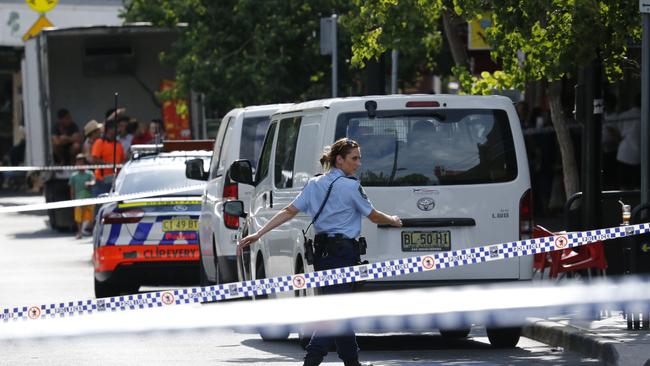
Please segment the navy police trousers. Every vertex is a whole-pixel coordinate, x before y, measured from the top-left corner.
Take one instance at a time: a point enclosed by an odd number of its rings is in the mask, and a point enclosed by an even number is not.
[[[320,334],[318,330],[312,334],[310,342],[306,349],[307,351],[307,358],[317,359],[326,356],[333,343],[335,343],[338,355],[342,360],[356,359],[358,356],[358,346],[356,340],[354,331],[352,330],[343,334],[332,336]],[[357,257],[356,249],[352,244],[352,240],[345,240],[349,242],[344,245],[329,246],[323,251],[316,248],[314,258],[314,269],[317,271],[331,269],[356,265]],[[352,283],[324,287],[320,289],[320,294],[339,294],[352,292]]]

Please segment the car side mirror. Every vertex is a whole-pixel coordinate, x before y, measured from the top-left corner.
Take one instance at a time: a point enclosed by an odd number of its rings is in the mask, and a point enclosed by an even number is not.
[[[203,159],[198,158],[196,159],[192,159],[185,162],[186,165],[185,174],[187,178],[195,180],[204,180],[204,181],[208,179],[208,172],[204,172],[204,163]]]
[[[230,179],[238,183],[241,183],[249,185],[254,185],[253,178],[252,170],[252,166],[249,160],[237,160],[231,164],[229,172]]]
[[[232,201],[228,201],[223,204],[223,210],[225,214],[233,216],[245,218],[247,215],[244,210],[244,204],[242,201],[238,200],[230,200]]]

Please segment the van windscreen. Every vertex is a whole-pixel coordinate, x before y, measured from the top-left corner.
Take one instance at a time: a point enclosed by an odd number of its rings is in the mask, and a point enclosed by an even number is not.
[[[337,120],[336,139],[347,137],[357,141],[361,148],[362,164],[357,174],[364,186],[422,186],[494,183],[514,180],[517,175],[516,153],[507,113],[503,110],[473,109],[446,109],[440,110],[379,111],[374,119],[369,118],[366,112],[340,114]]]
[[[257,167],[258,160],[270,120],[270,116],[265,116],[261,117],[254,117],[244,118],[242,126],[242,132],[239,156],[240,159],[246,159],[250,161],[253,167]]]

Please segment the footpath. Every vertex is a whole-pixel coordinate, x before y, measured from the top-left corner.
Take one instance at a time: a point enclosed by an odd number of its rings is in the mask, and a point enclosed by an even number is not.
[[[597,320],[577,320],[567,316],[544,319],[538,318],[529,318],[528,322],[523,331],[523,336],[554,346],[558,346],[571,351],[579,352],[586,356],[600,359],[610,365],[638,366],[650,366],[650,330],[627,330],[627,323],[620,311]]]

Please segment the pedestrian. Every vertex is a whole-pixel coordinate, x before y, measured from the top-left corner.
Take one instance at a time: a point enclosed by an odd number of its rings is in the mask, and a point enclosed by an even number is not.
[[[639,93],[635,98],[633,106],[629,109],[620,113],[617,118],[621,121],[620,128],[620,142],[617,151],[616,160],[617,158],[617,174],[619,181],[619,186],[621,190],[628,190],[639,189],[640,185],[640,165],[641,161],[640,146],[640,141],[641,97]]]
[[[70,193],[71,197],[76,200],[90,198],[92,197],[91,188],[95,183],[95,177],[91,170],[81,168],[74,172],[69,179]],[[85,227],[91,224],[93,220],[94,205],[87,205],[85,206],[78,206],[74,207],[74,219],[78,229],[76,237],[79,240],[85,232]],[[76,165],[85,165],[87,164],[84,153],[79,153],[76,157]]]
[[[72,119],[70,112],[67,109],[63,108],[57,111],[57,120],[52,127],[52,147],[54,155],[55,164],[66,165],[71,165],[75,156],[81,151],[81,135],[79,131],[79,128]]]
[[[377,224],[386,224],[399,227],[403,224],[398,216],[391,216],[375,209],[369,200],[355,175],[361,164],[361,150],[359,144],[353,140],[345,138],[337,141],[324,151],[320,162],[326,174],[311,178],[293,202],[278,213],[257,232],[247,236],[240,241],[239,251],[258,240],[266,233],[291,219],[300,211],[308,213],[312,218],[316,233],[314,244],[314,269],[318,271],[356,265],[359,259],[359,250],[356,238],[360,236],[362,215]],[[332,344],[336,344],[338,354],[346,366],[359,366],[358,355],[358,348],[353,330],[334,336],[322,334],[317,330],[312,334],[303,365],[310,366],[319,365],[327,354]],[[336,294],[352,292],[352,284],[341,284],[322,288],[321,294]]]
[[[102,134],[103,124],[97,122],[96,120],[92,119],[84,125],[84,133],[85,139],[82,146],[82,151],[88,163],[93,163],[92,155],[91,151],[94,143]]]
[[[116,120],[109,120],[105,123],[103,136],[95,141],[92,147],[92,151],[93,163],[98,164],[120,164],[125,161],[124,151],[119,141],[115,141],[116,134],[115,129]],[[100,194],[109,192],[113,183],[114,175],[113,169],[109,167],[108,168],[96,169],[95,173],[96,183],[93,190],[93,195],[97,196]]]

